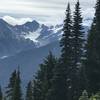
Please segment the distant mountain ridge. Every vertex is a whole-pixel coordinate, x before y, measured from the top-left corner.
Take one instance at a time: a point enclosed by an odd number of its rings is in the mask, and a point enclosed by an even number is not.
[[[19,37],[16,35],[14,29],[13,31],[13,26],[10,25],[4,21],[5,20],[0,19],[0,57],[5,56],[7,56],[12,55],[21,51],[23,51],[27,49],[31,49],[35,47],[35,46],[34,42],[28,39],[22,38],[24,37]]]
[[[46,45],[52,42],[56,41],[58,36],[56,37],[54,37],[54,34],[57,34],[59,33],[59,30],[55,33],[55,31],[57,27],[57,25],[55,29],[54,26],[47,26],[43,24],[39,24],[37,21],[33,20],[32,22],[28,22],[22,25],[19,25],[13,26],[9,24],[2,19],[0,19],[0,56],[2,59],[4,55],[4,57],[11,55],[13,55],[19,52],[23,51],[27,51],[29,49],[35,48],[37,47]],[[60,31],[61,33],[61,28]]]
[[[60,52],[59,41],[60,40],[63,33],[62,28],[63,30],[63,24],[53,26],[49,26],[42,24],[41,24],[34,20],[32,22],[28,22],[22,25],[19,25],[13,26],[4,21],[5,20],[0,19],[0,70],[2,70],[2,73],[0,73],[1,84],[5,84],[7,81],[7,79],[11,72],[18,67],[18,64],[21,67],[22,73],[24,76],[22,76],[22,77],[25,83],[28,79],[32,78],[32,76],[34,73],[38,68],[38,66],[48,54],[49,51],[51,51],[58,57],[60,56]],[[89,27],[88,26],[84,26],[85,36],[86,39],[87,37],[87,32],[89,29]],[[27,73],[27,77],[24,77],[26,75]],[[6,73],[6,75],[3,74]]]
[[[27,40],[27,41],[32,43],[33,41],[34,46],[36,42],[38,45],[39,46],[43,46],[55,41],[59,40],[61,37],[61,36],[63,33],[62,28],[63,30],[63,24],[53,26],[52,24],[52,26],[48,26],[43,24],[41,24],[34,20],[31,22],[26,22],[25,24],[21,25],[17,25],[13,26],[9,24],[2,19],[0,19],[0,38],[11,38],[19,40],[25,40],[23,41]],[[90,28],[88,26],[84,26],[85,33],[86,32],[88,32],[86,31]]]

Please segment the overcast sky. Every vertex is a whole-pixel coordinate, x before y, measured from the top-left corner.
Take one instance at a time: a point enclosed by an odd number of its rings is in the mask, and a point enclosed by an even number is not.
[[[67,7],[68,0],[0,0],[0,17],[4,17],[2,18],[8,21],[13,24],[20,24],[24,23],[24,22],[29,20],[30,22],[33,19],[35,19],[39,21],[39,22],[53,24],[61,23],[63,21],[65,13],[66,5]],[[85,18],[92,18],[94,13],[94,11],[93,7],[95,6],[95,1],[97,0],[80,0],[83,16]],[[76,4],[76,0],[69,0],[69,1],[71,4],[72,10],[74,7],[75,2]]]

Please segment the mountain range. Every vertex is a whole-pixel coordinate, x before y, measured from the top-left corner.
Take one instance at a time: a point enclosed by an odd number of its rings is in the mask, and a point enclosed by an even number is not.
[[[22,74],[22,79],[26,82],[33,77],[34,74],[38,68],[39,64],[43,62],[43,58],[44,60],[47,55],[48,55],[49,51],[51,51],[58,57],[60,56],[60,52],[59,41],[60,40],[63,33],[62,28],[63,30],[63,24],[52,26],[54,25],[47,25],[41,24],[34,20],[32,22],[28,22],[22,25],[19,25],[13,26],[9,24],[2,19],[0,19],[0,69],[1,71],[0,76],[0,80],[2,80],[0,83],[0,84],[4,84],[3,86],[5,86],[5,83],[8,81],[8,77],[13,70],[20,66],[20,67]],[[89,26],[84,26],[85,35],[85,39],[87,36],[87,31],[89,30]],[[25,77],[26,76],[28,77]]]

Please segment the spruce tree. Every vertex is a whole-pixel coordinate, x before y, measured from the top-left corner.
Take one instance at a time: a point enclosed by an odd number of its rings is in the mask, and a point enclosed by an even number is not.
[[[83,52],[84,47],[83,49],[84,43],[84,33],[83,29],[82,22],[81,10],[79,0],[78,0],[75,6],[75,9],[73,21],[73,45],[74,49],[73,47],[74,53],[74,63],[76,68],[80,67],[81,65],[81,63]]]
[[[15,81],[13,93],[13,100],[22,100],[22,93],[21,88],[21,84],[20,71],[18,67],[17,75]]]
[[[16,70],[11,74],[11,78],[10,76],[8,87],[7,85],[6,90],[7,88],[6,93],[6,99],[9,100],[22,100],[22,99],[21,95],[22,97],[21,92],[20,82],[21,84],[20,75],[20,71],[18,70],[17,72]]]
[[[70,94],[70,90],[68,90],[68,89],[70,85],[68,78],[69,78],[68,75],[69,71],[70,73],[71,67],[72,51],[72,28],[71,13],[70,6],[69,2],[66,10],[66,17],[64,21],[64,25],[63,29],[64,33],[63,32],[62,38],[60,42],[60,45],[62,49],[61,52],[61,54],[62,52],[61,57],[58,64],[57,65],[54,70],[54,75],[51,81],[52,84],[50,89],[49,90],[47,95],[46,100],[65,100],[72,99],[68,97]]]
[[[11,75],[11,77],[10,77],[8,86],[6,88],[6,94],[5,92],[6,96],[6,99],[9,100],[13,100],[13,94],[15,83],[15,81],[17,76],[16,69]]]
[[[45,100],[47,92],[48,92],[48,90],[51,86],[51,81],[53,74],[53,69],[55,68],[57,60],[53,55],[51,52],[49,54],[44,61],[40,66],[40,68],[36,76],[35,77],[34,81],[33,84],[34,82],[33,90],[34,100]]]
[[[81,68],[84,66],[82,66],[82,62],[84,47],[84,40],[85,42],[84,37],[84,33],[82,23],[82,18],[80,4],[79,0],[78,0],[75,6],[75,8],[73,20],[73,32],[72,30],[73,36],[73,47],[72,45],[73,49],[73,56],[72,54],[73,58],[72,63],[73,67],[71,73],[70,72],[71,86],[71,91],[73,92],[71,92],[73,100],[77,100],[81,94],[82,91],[84,90],[83,83],[81,82],[84,77],[82,77],[82,74],[80,78],[80,69],[82,72]]]
[[[88,36],[87,51],[87,55],[86,68],[87,76],[89,85],[88,90],[90,94],[95,93],[99,91],[100,91],[100,76],[99,78],[100,74],[100,0],[97,0],[96,6],[95,9],[96,10],[94,19],[92,24],[91,29]]]
[[[60,63],[58,63],[54,71],[54,75],[51,81],[51,87],[48,92],[45,100],[66,100],[68,95],[67,94],[67,88],[66,81],[67,83],[66,78],[65,76],[66,76],[64,68],[63,70]]]
[[[25,100],[34,100],[33,95],[33,89],[32,82],[30,81],[27,86],[26,95]]]
[[[3,95],[2,90],[0,85],[0,100],[3,100]]]
[[[70,4],[68,3],[67,9],[66,12],[66,17],[64,21],[63,32],[62,38],[60,42],[60,45],[62,49],[61,52],[61,58],[62,64],[66,66],[66,65],[70,66],[70,64],[72,53],[72,22],[71,17],[72,19],[71,14]]]
[[[34,100],[41,100],[41,91],[42,93],[41,88],[41,81],[40,80],[38,75],[38,77],[36,76],[35,75],[33,82],[33,96]]]

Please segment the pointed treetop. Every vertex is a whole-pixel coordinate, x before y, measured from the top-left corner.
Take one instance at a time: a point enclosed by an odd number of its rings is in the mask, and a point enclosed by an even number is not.
[[[77,1],[76,5],[80,5],[80,4],[79,0],[77,0]]]
[[[76,7],[76,8],[80,8],[79,5],[80,7],[80,2],[81,1],[77,0]]]
[[[68,1],[67,10],[65,11],[69,11],[70,9],[70,3]]]
[[[68,1],[68,8],[70,8],[70,3]]]
[[[52,51],[50,49],[49,54],[50,55],[52,55]]]
[[[77,0],[78,3],[81,1]]]
[[[17,73],[19,76],[20,74],[20,66],[18,66]]]

